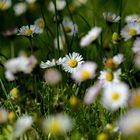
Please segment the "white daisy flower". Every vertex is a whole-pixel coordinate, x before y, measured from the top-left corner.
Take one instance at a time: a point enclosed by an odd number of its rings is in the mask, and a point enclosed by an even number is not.
[[[15,137],[17,138],[21,136],[24,132],[30,128],[31,128],[33,122],[33,118],[30,116],[26,115],[21,117],[16,121],[16,122],[14,126],[14,132],[13,132]]]
[[[16,77],[11,71],[7,70],[5,72],[5,76],[8,81],[12,81],[16,79]]]
[[[44,120],[42,124],[43,124],[43,129],[46,134],[50,133],[54,135],[60,135],[64,134],[69,131],[71,130],[72,126],[72,121],[70,117],[66,115],[62,114],[56,114],[58,115],[50,116],[49,116],[45,119]]]
[[[36,25],[29,25],[31,26],[26,25],[28,26],[23,26],[19,29],[19,33],[16,35],[21,35],[29,37],[29,36],[33,37],[33,34],[36,33],[36,29],[37,29]]]
[[[78,67],[84,62],[83,59],[83,58],[79,53],[73,52],[72,54],[70,53],[63,58],[64,62],[62,64],[62,68],[67,72],[71,73],[77,70]]]
[[[128,23],[121,31],[121,35],[124,39],[126,41],[130,39],[135,36],[140,34],[140,23],[139,22],[135,22],[133,23]]]
[[[116,14],[108,12],[104,12],[103,15],[103,16],[106,22],[110,22],[111,23],[115,22],[119,22],[120,18],[121,17],[116,15]]]
[[[68,17],[65,17],[62,22],[63,26],[64,27],[61,26],[62,33],[63,31],[66,32],[67,35],[71,36],[75,36],[78,31],[78,26],[74,23],[71,21],[70,20]]]
[[[40,18],[36,20],[35,21],[34,23],[38,29],[36,32],[41,33],[43,32],[45,25],[43,18]]]
[[[102,30],[100,27],[95,27],[91,29],[88,33],[88,34],[81,38],[80,45],[82,47],[88,46],[90,44],[97,39]]]
[[[139,37],[137,38],[136,39],[134,42],[132,50],[134,53],[139,53],[140,51],[140,38]]]
[[[106,86],[103,90],[102,102],[105,108],[106,107],[108,110],[113,111],[114,111],[121,107],[122,107],[126,106],[129,96],[129,90],[128,86],[124,83],[120,83],[122,82],[115,84],[111,84],[110,86]]]
[[[94,102],[94,101],[96,97],[99,93],[102,88],[102,82],[101,81],[97,81],[97,83],[96,83],[92,86],[87,89],[84,97],[84,103],[88,105],[89,105]]]
[[[13,8],[16,16],[19,16],[26,12],[27,8],[27,4],[23,2],[21,2],[16,4],[15,4]]]
[[[128,136],[129,135],[138,135],[140,132],[140,110],[138,109],[133,109],[128,112],[122,117],[121,117],[119,121],[117,122],[122,133],[123,134]]]
[[[56,62],[57,65],[62,65],[65,61],[65,57],[63,58],[60,57]]]
[[[95,77],[95,73],[97,66],[97,64],[93,62],[86,62],[82,64],[77,70],[72,73],[71,77],[77,82],[81,82],[86,80],[91,79]]]
[[[112,83],[116,84],[120,82],[121,69],[116,70],[118,71],[113,72],[109,70],[106,70],[100,71],[100,75],[98,79],[101,81],[102,81],[102,86],[105,87],[112,84]]]
[[[66,1],[64,0],[56,0],[56,8],[59,12],[60,11],[64,9],[66,5]],[[55,7],[53,2],[51,1],[49,4],[48,9],[49,11],[54,12],[55,12]]]
[[[127,23],[140,22],[140,15],[139,15],[133,14],[135,15],[129,15],[125,17],[125,22]]]
[[[56,60],[54,59],[51,60],[53,61],[48,60],[45,62],[41,61],[40,67],[44,69],[47,68],[51,67],[56,66]]]
[[[12,3],[12,1],[10,0],[0,0],[0,10],[4,10],[2,11],[9,9],[11,7]]]
[[[65,37],[63,35],[58,37],[59,41],[59,49],[62,50],[64,49],[65,43]],[[57,36],[54,40],[54,46],[57,50],[58,48]]]

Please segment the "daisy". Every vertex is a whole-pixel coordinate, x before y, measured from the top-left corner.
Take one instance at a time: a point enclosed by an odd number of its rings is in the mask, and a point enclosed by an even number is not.
[[[86,80],[91,79],[95,77],[95,73],[97,66],[97,64],[93,62],[86,62],[82,64],[77,70],[72,73],[71,77],[77,82],[81,82]]]
[[[42,33],[44,28],[45,28],[45,24],[43,18],[40,18],[36,20],[35,21],[34,23],[38,29],[37,31],[38,33]]]
[[[70,53],[63,58],[64,62],[62,64],[62,68],[67,72],[71,73],[77,70],[78,67],[84,62],[83,59],[83,58],[79,53],[73,52],[72,54]]]
[[[75,36],[78,31],[78,26],[74,23],[71,21],[70,20],[68,17],[65,17],[62,22],[63,26],[62,28],[61,26],[62,33],[63,31],[66,32],[67,35],[71,36]]]
[[[102,86],[105,87],[113,83],[116,84],[120,82],[121,69],[118,69],[118,70],[114,72],[110,70],[106,70],[100,71],[100,75],[98,79],[101,81],[102,81]]]
[[[21,117],[15,122],[14,128],[14,132],[13,132],[15,137],[17,138],[21,136],[24,132],[30,128],[31,128],[31,127],[33,123],[33,118],[30,116],[26,115]]]
[[[0,10],[4,10],[2,11],[9,9],[11,7],[12,3],[12,1],[10,0],[0,0]]]
[[[102,30],[100,27],[95,27],[91,29],[88,33],[88,34],[81,38],[80,42],[80,46],[83,47],[90,45],[91,43],[97,39]]]
[[[115,22],[115,23],[119,22],[120,18],[121,17],[116,15],[116,14],[108,12],[104,12],[103,15],[105,21],[111,23]]]
[[[140,23],[139,22],[135,22],[133,23],[128,23],[121,31],[121,35],[124,39],[126,41],[130,39],[135,36],[140,34]]]
[[[103,90],[102,102],[104,106],[105,107],[109,110],[114,111],[121,107],[124,107],[127,103],[129,95],[129,90],[128,86],[124,83],[120,83],[122,82],[115,84],[111,84],[110,86],[106,86]]]
[[[140,132],[140,110],[138,109],[133,109],[131,110],[125,114],[125,115],[118,120],[117,124],[118,124],[121,131],[124,135],[138,135]]]
[[[140,15],[139,15],[133,14],[135,15],[129,15],[125,17],[125,22],[127,23],[140,22]]]
[[[63,35],[58,37],[59,41],[59,49],[62,50],[63,50],[66,42],[65,41],[65,37]],[[57,36],[54,40],[54,46],[57,50],[58,49],[58,45]]]
[[[72,121],[70,117],[66,115],[62,114],[58,114],[53,116],[48,116],[45,120],[44,118],[42,125],[43,123],[43,128],[45,133],[47,134],[50,133],[54,135],[60,135],[64,134],[69,131],[71,130],[72,126]]]
[[[23,2],[21,2],[16,4],[15,4],[13,8],[16,16],[19,16],[26,12],[27,8],[27,4]]]
[[[139,37],[137,38],[136,39],[134,42],[132,50],[134,53],[139,53],[140,51],[140,38]]]
[[[31,26],[26,25],[28,26],[23,26],[19,29],[19,33],[16,35],[21,35],[29,37],[29,36],[33,37],[33,34],[36,33],[36,25],[29,25]]]
[[[56,66],[56,60],[54,59],[51,60],[53,61],[48,60],[45,62],[41,61],[40,67],[44,69],[47,68],[51,67]]]

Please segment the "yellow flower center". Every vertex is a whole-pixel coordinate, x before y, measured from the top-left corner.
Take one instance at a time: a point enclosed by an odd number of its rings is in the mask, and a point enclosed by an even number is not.
[[[77,98],[74,96],[72,96],[72,98],[71,96],[69,101],[71,106],[76,106],[78,102]]]
[[[64,30],[66,33],[71,32],[71,28],[68,26],[64,26]]]
[[[115,92],[113,93],[112,94],[112,100],[117,101],[118,100],[120,96],[119,93]]]
[[[61,131],[61,125],[59,121],[54,118],[55,119],[51,121],[48,126],[48,132],[54,134],[54,135],[58,135]]]
[[[82,71],[81,75],[84,80],[91,78],[90,77],[90,75],[89,71],[85,70],[83,71]]]
[[[114,41],[118,41],[119,37],[118,33],[116,32],[114,32],[112,36],[112,40]]]
[[[136,22],[140,22],[140,19],[137,19]]]
[[[108,16],[107,19],[108,21],[112,21],[113,19],[113,17],[112,16]]]
[[[2,10],[6,10],[7,8],[7,6],[5,2],[0,2],[0,9]]]
[[[69,67],[75,68],[78,64],[77,60],[74,59],[70,59],[68,62],[68,66],[71,66]]]
[[[14,98],[12,99],[18,98],[18,92],[19,92],[17,88],[13,88],[10,92],[11,98]]]
[[[38,24],[37,24],[39,28],[43,29],[44,27],[44,22],[43,21],[39,21]]]
[[[97,140],[108,140],[108,138],[107,134],[103,133],[102,133],[98,135]]]
[[[111,72],[107,72],[106,75],[106,77],[105,77],[107,81],[112,81],[113,79],[113,74]]]
[[[33,31],[31,29],[27,29],[24,31],[24,35],[27,36],[28,36],[32,35]]]
[[[12,122],[14,121],[16,117],[14,112],[10,112],[8,116],[9,121]]]
[[[108,58],[110,59],[107,59],[105,63],[106,67],[111,68],[113,68],[115,65],[112,58]]]
[[[128,35],[132,36],[136,35],[137,31],[134,29],[129,29],[128,31]]]
[[[131,105],[134,107],[140,107],[140,94],[135,94],[133,95],[132,96],[131,101]]]

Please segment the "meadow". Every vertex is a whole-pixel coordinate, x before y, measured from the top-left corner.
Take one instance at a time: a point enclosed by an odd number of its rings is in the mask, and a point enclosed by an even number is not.
[[[45,0],[0,0],[0,140],[140,140],[140,63],[140,0]]]

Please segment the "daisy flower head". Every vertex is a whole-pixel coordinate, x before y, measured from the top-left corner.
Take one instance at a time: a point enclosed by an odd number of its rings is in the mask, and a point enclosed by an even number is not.
[[[62,68],[67,72],[71,73],[77,70],[80,65],[84,62],[83,59],[83,58],[79,53],[73,52],[72,54],[70,53],[63,58],[64,62],[62,64]]]
[[[66,5],[66,1],[64,0],[56,0],[56,8],[59,12],[60,11],[64,9]],[[55,6],[53,2],[51,1],[49,4],[48,9],[49,11],[54,12],[55,12]]]
[[[32,25],[28,26],[27,24],[27,26],[23,26],[19,29],[19,33],[16,35],[22,35],[28,37],[33,37],[33,34],[36,33],[36,25]]]
[[[121,132],[122,132],[122,134],[127,136],[134,135],[139,135],[140,131],[140,110],[138,109],[131,109],[131,110],[124,115],[124,116],[119,119],[117,123],[119,127]]]
[[[89,45],[97,39],[100,34],[102,30],[100,27],[95,27],[91,29],[88,33],[88,34],[81,38],[80,42],[80,46],[83,47],[85,47]]]
[[[114,69],[118,67],[124,60],[124,58],[123,54],[118,54],[114,56],[112,57],[114,58],[110,58],[106,59],[105,57],[103,64],[104,62],[104,64],[107,68]]]
[[[96,74],[95,75],[96,71],[97,65],[95,62],[86,62],[82,64],[77,70],[73,72],[71,76],[72,78],[73,79],[77,82],[81,82],[86,80],[94,78]]]
[[[128,86],[124,83],[120,82],[121,83],[113,84],[112,84],[109,86],[104,87],[103,91],[102,102],[102,103],[104,106],[105,107],[109,110],[112,111],[114,111],[121,107],[125,107],[127,103],[129,96],[129,90]]]
[[[25,2],[21,2],[16,4],[15,4],[13,8],[16,16],[19,16],[26,12],[27,8],[27,4]]]
[[[55,66],[56,66],[56,60],[54,59],[51,60],[53,61],[48,60],[45,62],[41,61],[40,68],[45,69],[45,68],[49,68]]]
[[[140,51],[140,38],[138,36],[134,42],[132,50],[134,53],[139,53]]]
[[[66,115],[62,114],[56,114],[58,115],[54,115],[48,116],[48,117],[44,119],[42,125],[43,123],[43,129],[46,134],[50,133],[54,135],[62,135],[71,130],[72,126],[72,121],[70,117]]]
[[[120,18],[120,16],[117,16],[115,13],[105,12],[104,11],[103,16],[104,20],[109,23],[115,23],[119,22]]]
[[[75,36],[78,31],[78,26],[74,23],[71,21],[70,20],[68,17],[65,17],[62,22],[63,26],[62,28],[61,26],[62,33],[63,31],[66,32],[67,35],[71,36]]]
[[[56,49],[60,48],[58,49],[63,50],[65,46],[66,40],[65,42],[65,37],[62,35],[58,37],[58,41],[56,36],[55,40],[54,38],[54,46]],[[58,43],[59,44],[59,48],[58,45]],[[58,42],[59,39],[59,43]]]
[[[37,31],[38,33],[42,33],[45,27],[45,24],[43,18],[38,18],[40,19],[35,20],[34,24],[35,24],[38,30]]]
[[[124,39],[126,41],[132,38],[133,37],[134,37],[140,34],[140,23],[139,22],[136,22],[132,23],[128,23],[121,31],[121,35]]]
[[[32,117],[28,115],[25,115],[21,117],[15,122],[14,128],[14,132],[13,132],[15,137],[17,138],[21,136],[24,132],[30,128],[31,128],[31,127],[33,123],[33,118]]]
[[[140,15],[134,14],[133,15],[129,15],[125,17],[125,22],[127,23],[140,22]]]
[[[118,70],[114,72],[110,70],[106,70],[100,71],[100,75],[98,79],[101,81],[102,81],[102,86],[105,87],[113,83],[116,84],[120,82],[121,69],[118,69]]]
[[[10,0],[0,0],[0,10],[4,11],[10,8],[12,4],[12,1]]]

